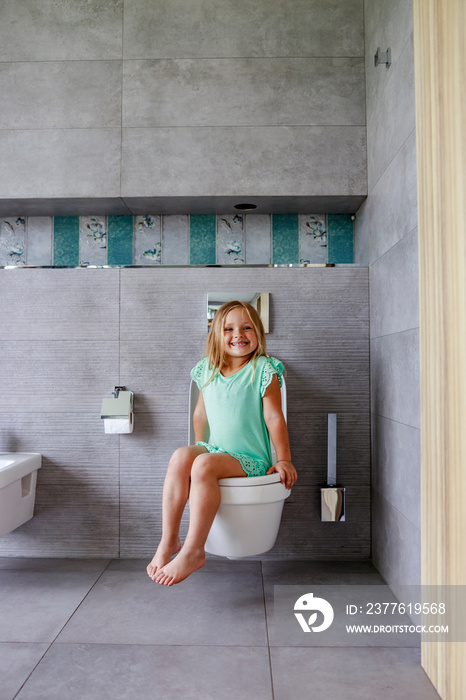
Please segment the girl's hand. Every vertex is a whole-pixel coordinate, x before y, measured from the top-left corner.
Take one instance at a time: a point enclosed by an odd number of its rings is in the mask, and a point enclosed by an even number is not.
[[[297,480],[297,474],[296,470],[291,462],[292,461],[282,460],[272,466],[267,472],[267,474],[278,472],[280,476],[280,480],[285,486],[289,491]]]

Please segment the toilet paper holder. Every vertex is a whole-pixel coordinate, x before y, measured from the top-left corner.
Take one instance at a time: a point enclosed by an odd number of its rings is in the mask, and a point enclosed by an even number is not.
[[[125,387],[121,386],[115,386],[113,393],[113,398],[104,398],[102,402],[101,413],[101,418],[104,419],[104,432],[111,434],[125,434],[132,433],[134,428],[134,416],[133,412],[134,396],[133,392],[127,391]]]
[[[337,432],[337,414],[328,414],[328,440],[327,463],[327,485],[321,488],[321,521],[326,522],[338,522],[345,521],[345,488],[337,485],[336,478]]]
[[[129,419],[133,411],[134,397],[134,393],[126,390],[125,386],[115,386],[113,393],[113,398],[104,398],[102,402],[101,413],[101,419]]]

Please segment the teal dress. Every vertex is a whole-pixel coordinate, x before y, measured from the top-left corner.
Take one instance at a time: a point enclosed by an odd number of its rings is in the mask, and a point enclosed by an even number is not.
[[[264,476],[272,464],[269,435],[263,417],[262,398],[274,375],[278,376],[281,387],[284,368],[280,361],[271,357],[260,356],[253,362],[248,362],[243,368],[233,375],[226,377],[219,373],[208,383],[212,373],[207,358],[203,358],[191,371],[191,376],[202,392],[210,431],[209,443],[200,442],[196,444],[206,447],[209,452],[228,453],[239,461],[247,476]]]

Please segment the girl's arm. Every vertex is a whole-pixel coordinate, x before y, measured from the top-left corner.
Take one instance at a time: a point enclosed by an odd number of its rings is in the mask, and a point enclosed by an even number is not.
[[[277,455],[277,462],[269,469],[267,473],[279,472],[282,484],[283,482],[287,489],[291,489],[297,478],[297,473],[291,461],[291,455],[289,443],[288,429],[282,412],[281,403],[281,391],[278,376],[274,375],[270,384],[267,388],[263,400],[263,412],[264,420]]]
[[[195,441],[208,442],[210,432],[202,392],[200,392],[198,401],[194,410],[193,417],[193,422],[195,437]]]

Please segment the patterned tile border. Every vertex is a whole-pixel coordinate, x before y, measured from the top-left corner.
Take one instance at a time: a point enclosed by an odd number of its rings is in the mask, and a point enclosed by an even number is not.
[[[144,216],[97,216],[15,217],[0,219],[0,266],[50,266],[61,267],[119,265],[155,266],[166,265],[252,265],[267,264],[284,265],[307,264],[353,264],[353,223],[351,215],[304,214],[170,215],[164,216],[148,214]]]

